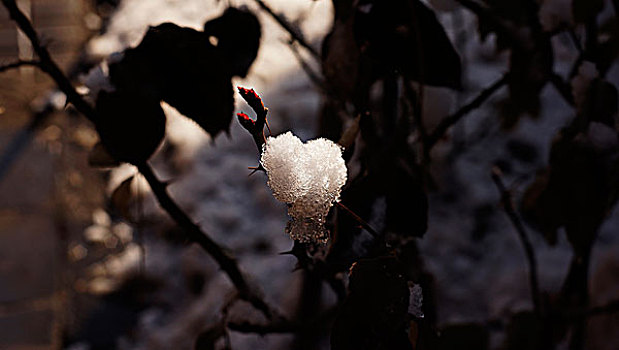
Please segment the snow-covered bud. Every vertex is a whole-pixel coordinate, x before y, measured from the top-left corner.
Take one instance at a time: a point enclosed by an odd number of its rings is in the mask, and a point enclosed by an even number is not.
[[[288,213],[291,219],[288,224],[286,231],[292,239],[302,242],[318,242],[325,243],[328,239],[328,233],[324,226],[327,214],[332,205],[339,200],[341,190],[347,179],[347,171],[345,163],[342,157],[342,148],[333,142],[323,138],[309,141],[305,143],[290,132],[268,138],[263,148],[261,163],[266,171],[268,178],[268,186],[272,189],[274,197],[278,200],[288,204]]]

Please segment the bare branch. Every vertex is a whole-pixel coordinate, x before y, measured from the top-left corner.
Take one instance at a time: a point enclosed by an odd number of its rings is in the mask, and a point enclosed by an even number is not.
[[[39,65],[56,83],[59,87],[61,91],[67,95],[67,100],[74,105],[76,109],[93,122],[96,118],[96,113],[92,106],[85,101],[77,92],[74,88],[71,83],[51,57],[47,49],[42,45],[36,32],[31,22],[17,6],[15,0],[1,0],[8,11],[10,16],[29,39],[40,61]]]
[[[249,302],[255,307],[260,310],[269,318],[277,315],[273,309],[269,306],[248,282],[240,270],[235,259],[209,237],[196,225],[192,221],[172,199],[167,192],[165,184],[158,179],[149,165],[145,162],[137,165],[138,169],[145,177],[152,189],[159,203],[162,207],[188,235],[189,239],[198,244],[212,256],[229,277],[239,293],[239,297]],[[84,100],[76,91],[68,79],[53,60],[46,48],[42,46],[31,22],[17,6],[14,0],[1,0],[9,12],[10,16],[29,39],[40,60],[40,67],[53,79],[70,102],[87,118],[93,122],[97,121],[97,114],[93,107]],[[258,117],[266,122],[266,108],[263,115]]]
[[[270,307],[247,281],[244,275],[240,270],[236,259],[227,252],[207,235],[199,226],[195,224],[179,206],[174,201],[169,195],[165,184],[157,178],[152,169],[147,163],[137,165],[138,169],[148,182],[158,200],[159,204],[186,233],[189,239],[199,245],[215,259],[223,271],[227,274],[239,293],[240,298],[249,302],[255,307],[261,311],[269,318],[277,315],[275,311]]]
[[[19,61],[12,62],[4,65],[0,65],[0,73],[8,70],[25,66],[32,66],[36,67],[40,66],[41,62],[38,60],[17,60]]]
[[[492,178],[498,190],[501,195],[501,199],[504,209],[516,230],[519,238],[524,248],[528,263],[530,284],[531,292],[531,296],[535,312],[539,318],[541,315],[540,294],[538,282],[537,266],[535,254],[533,247],[529,239],[524,226],[515,209],[512,202],[511,194],[502,181],[501,172],[496,166],[492,171]]]
[[[482,91],[481,91],[479,95],[470,102],[458,110],[458,111],[442,120],[428,137],[425,143],[429,152],[435,145],[445,134],[449,128],[459,121],[463,117],[470,112],[483,104],[487,99],[504,85],[507,83],[509,77],[509,73],[505,73],[503,76]]]
[[[296,29],[281,15],[274,12],[264,1],[260,0],[253,0],[266,12],[285,30],[290,34],[291,38],[309,51],[316,60],[320,61],[320,55],[312,46],[307,43],[301,33]]]
[[[355,213],[346,206],[340,202],[336,202],[337,206],[342,209],[356,221],[361,225],[361,227],[368,231],[370,234],[376,238],[380,236],[378,232],[371,227],[368,223]]]

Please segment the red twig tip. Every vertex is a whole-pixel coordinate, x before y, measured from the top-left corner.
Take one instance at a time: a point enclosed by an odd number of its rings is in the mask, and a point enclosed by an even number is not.
[[[238,86],[237,88],[240,94],[243,98],[250,106],[253,109],[257,112],[265,109],[264,105],[261,98],[260,97],[254,90],[255,89],[249,89]]]
[[[254,127],[256,122],[253,120],[246,114],[242,112],[238,112],[237,115],[239,121],[243,127],[247,129],[249,126],[249,128],[253,128]]]

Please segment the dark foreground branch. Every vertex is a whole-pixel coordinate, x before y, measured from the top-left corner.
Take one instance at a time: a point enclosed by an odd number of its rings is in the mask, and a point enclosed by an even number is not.
[[[509,76],[506,72],[502,77],[480,92],[480,94],[470,102],[462,107],[456,112],[450,116],[443,119],[428,137],[425,143],[428,152],[432,149],[441,138],[445,135],[449,128],[459,121],[460,119],[473,110],[479,107],[493,94],[504,85],[507,83]]]
[[[36,60],[19,60],[17,61],[2,65],[0,65],[0,72],[4,72],[11,69],[27,66],[33,66],[35,67],[40,66],[40,61]]]
[[[227,274],[239,293],[240,298],[249,302],[255,307],[261,311],[269,318],[275,315],[274,310],[270,307],[247,281],[244,275],[240,270],[236,259],[228,253],[207,235],[201,230],[173,200],[169,195],[167,191],[166,185],[157,178],[152,169],[147,163],[137,165],[139,171],[146,179],[161,206],[186,233],[189,239],[199,245],[216,260],[223,271]]]
[[[531,296],[535,312],[539,318],[541,315],[540,294],[538,282],[537,266],[535,254],[533,247],[529,239],[524,226],[515,209],[512,202],[511,194],[502,181],[501,173],[499,169],[495,167],[492,172],[492,178],[500,194],[503,207],[505,211],[516,230],[519,238],[524,248],[526,256],[528,262]]]
[[[73,87],[71,83],[59,67],[52,59],[47,49],[42,45],[36,32],[31,22],[17,6],[15,0],[1,0],[8,11],[10,16],[31,42],[34,50],[39,58],[39,66],[44,71],[53,79],[60,89],[67,97],[68,102],[72,103],[78,111],[79,111],[91,121],[93,121],[97,118],[94,110],[77,92]]]
[[[249,302],[268,317],[276,316],[275,312],[262,298],[248,282],[240,270],[235,259],[227,253],[198,227],[191,220],[172,199],[167,192],[166,185],[157,178],[152,169],[147,163],[137,165],[138,169],[145,177],[152,189],[160,205],[187,234],[190,240],[197,243],[213,257],[228,276],[238,291],[239,297]],[[53,60],[45,47],[41,45],[39,38],[30,21],[17,6],[14,0],[2,0],[2,4],[6,7],[11,17],[29,39],[40,60],[39,65],[56,83],[61,91],[67,96],[67,100],[75,106],[85,117],[94,122],[97,118],[97,114],[93,107],[84,100],[77,92],[69,80]]]

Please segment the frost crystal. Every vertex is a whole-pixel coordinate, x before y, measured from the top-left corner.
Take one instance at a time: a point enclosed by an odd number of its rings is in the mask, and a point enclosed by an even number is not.
[[[347,179],[347,170],[342,155],[342,148],[331,141],[323,138],[309,141],[304,143],[290,131],[275,137],[269,137],[263,147],[261,162],[268,176],[268,186],[272,189],[274,197],[278,200],[288,204],[288,213],[291,218],[287,226],[286,231],[292,239],[304,242],[318,242],[325,243],[328,239],[328,233],[324,226],[326,217],[333,203],[339,201],[340,192]]]

